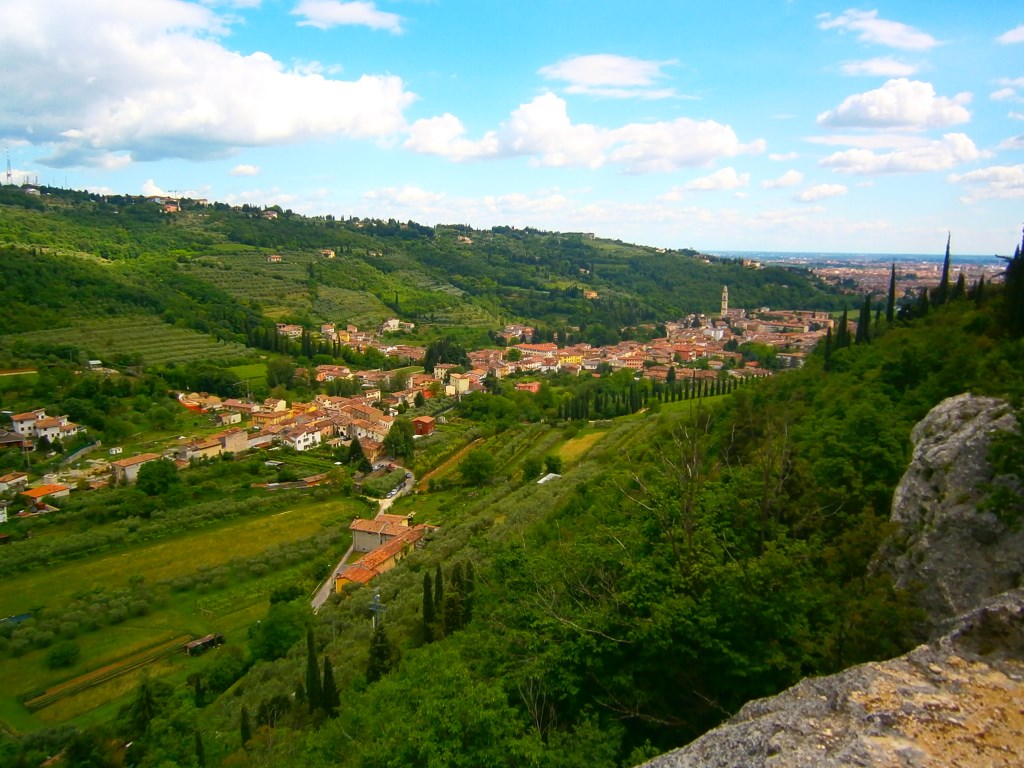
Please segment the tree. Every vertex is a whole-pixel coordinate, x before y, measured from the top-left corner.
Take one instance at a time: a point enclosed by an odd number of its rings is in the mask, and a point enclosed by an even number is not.
[[[407,461],[412,459],[415,449],[415,443],[414,439],[415,429],[410,419],[402,417],[395,419],[384,441],[384,446],[394,457],[403,459]]]
[[[857,344],[865,344],[870,342],[871,338],[871,331],[870,327],[871,321],[871,295],[867,294],[864,299],[859,315],[855,340]]]
[[[463,481],[466,485],[477,486],[487,484],[493,477],[497,468],[496,460],[491,452],[484,448],[478,448],[469,452],[463,460],[459,467],[459,471]]]
[[[422,616],[424,636],[428,643],[433,639],[433,626],[435,618],[435,613],[432,591],[432,582],[430,574],[425,572],[423,578]]]
[[[528,482],[532,481],[540,476],[543,468],[543,461],[539,456],[531,455],[524,460],[522,465],[523,481]]]
[[[426,401],[424,394],[422,390],[418,390],[415,395],[414,402],[415,407],[421,408],[425,405]]]
[[[174,463],[166,460],[153,460],[143,464],[139,469],[136,481],[136,488],[151,497],[163,495],[172,487],[180,484],[180,477]]]
[[[290,385],[294,377],[295,367],[291,360],[285,357],[278,357],[270,360],[267,364],[267,385],[272,388],[278,386],[286,386]]]
[[[265,618],[252,625],[249,630],[249,646],[254,658],[270,661],[283,657],[292,646],[300,640],[306,627],[308,616],[302,603],[292,602],[290,603],[275,603],[270,606]]]
[[[440,563],[438,563],[435,569],[433,598],[435,610],[441,607],[443,603],[444,592],[443,577],[442,571]]]
[[[848,310],[844,309],[838,326],[835,342],[835,349],[840,349],[850,346],[850,341],[848,323]]]
[[[247,706],[243,704],[241,709],[240,720],[240,737],[243,748],[252,740],[252,733],[249,712]]]
[[[886,319],[887,323],[892,324],[895,319],[896,291],[896,265],[893,261],[891,268],[886,310]]]
[[[360,442],[358,438],[352,438],[349,449],[348,463],[354,466],[357,470],[365,473],[372,470],[372,465],[365,455]]]
[[[323,665],[322,700],[322,706],[324,710],[330,717],[334,717],[340,704],[340,696],[334,678],[332,665],[329,658],[325,655]]]
[[[194,732],[195,751],[196,761],[199,768],[204,768],[206,764],[205,750],[200,730],[196,729]]]
[[[311,627],[307,631],[307,638],[306,690],[309,710],[311,714],[323,705],[323,696],[319,669],[317,662],[313,632]]]
[[[69,640],[55,644],[46,656],[46,665],[51,669],[56,669],[70,667],[74,665],[78,660],[81,650],[80,646],[73,641]]]
[[[950,285],[949,281],[950,275],[950,266],[951,262],[950,245],[951,234],[948,232],[945,254],[940,283],[937,289],[932,303],[939,305],[946,303],[949,299]]]
[[[369,657],[366,676],[368,682],[373,683],[391,671],[396,662],[396,654],[382,625],[378,625],[375,629],[371,638]]]
[[[563,469],[563,461],[560,455],[554,454],[549,454],[544,458],[545,470],[546,472],[552,474],[561,474]]]

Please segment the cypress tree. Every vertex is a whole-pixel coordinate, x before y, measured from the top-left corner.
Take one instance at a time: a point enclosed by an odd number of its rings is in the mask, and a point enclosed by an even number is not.
[[[382,625],[377,625],[371,637],[370,650],[366,676],[368,682],[372,683],[377,681],[391,670],[395,662],[393,650]]]
[[[471,621],[472,617],[475,588],[475,571],[472,560],[466,561],[463,604],[463,627]]]
[[[951,260],[950,251],[950,242],[951,234],[948,232],[943,266],[941,278],[935,298],[935,304],[940,305],[945,303],[949,298],[949,276]]]
[[[424,637],[428,643],[433,639],[433,626],[435,618],[435,610],[432,593],[432,581],[429,573],[424,573],[423,578],[423,588],[422,613]]]
[[[871,318],[870,305],[871,297],[868,293],[864,299],[859,315],[855,340],[857,344],[864,344],[870,342],[870,328]]]
[[[240,721],[240,736],[243,749],[251,741],[252,735],[248,709],[246,705],[243,705],[241,710]]]
[[[309,712],[312,713],[323,706],[323,699],[319,667],[315,649],[313,631],[311,627],[307,632],[307,654],[306,677],[306,692]]]
[[[955,301],[964,298],[966,294],[965,274],[962,270],[959,274],[951,295],[951,300]]]
[[[440,563],[438,563],[435,570],[434,589],[433,597],[435,610],[442,608],[443,605],[444,593],[443,577]]]
[[[887,323],[892,324],[895,319],[896,291],[896,269],[895,262],[893,262],[891,268],[890,278],[886,310],[886,319]]]
[[[847,347],[850,343],[848,327],[848,310],[844,309],[838,326],[835,343],[835,349],[841,349]]]
[[[205,750],[200,731],[198,729],[194,731],[195,751],[197,765],[202,768],[206,765]]]
[[[336,685],[333,673],[333,669],[329,659],[325,654],[323,665],[322,700],[322,707],[329,716],[334,717],[340,704],[340,697]]]
[[[979,279],[975,287],[973,294],[973,298],[976,306],[981,307],[985,299],[985,291],[984,274]]]

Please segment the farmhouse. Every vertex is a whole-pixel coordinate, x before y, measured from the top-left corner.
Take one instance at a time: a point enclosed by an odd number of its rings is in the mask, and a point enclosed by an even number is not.
[[[424,415],[415,417],[411,420],[414,428],[414,434],[417,436],[425,436],[433,433],[435,426],[435,417]]]
[[[14,431],[23,437],[35,440],[44,438],[49,441],[60,440],[78,433],[83,428],[69,421],[67,415],[52,417],[48,417],[43,409],[11,416]]]
[[[342,592],[347,584],[366,584],[378,575],[389,570],[415,549],[424,546],[424,535],[437,527],[421,524],[407,529],[399,535],[395,536],[363,557],[359,562],[348,567],[337,576],[335,582],[335,592]]]
[[[11,472],[0,476],[0,493],[17,488],[27,486],[28,474],[21,472]]]
[[[405,533],[409,530],[409,517],[380,513],[372,520],[361,518],[355,518],[349,526],[352,533],[352,545],[355,552],[369,552],[396,537]]]
[[[39,505],[47,498],[53,499],[67,497],[71,491],[71,487],[60,484],[46,484],[22,491],[20,495],[27,499],[32,505]]]
[[[113,475],[113,479],[115,483],[126,484],[134,483],[136,479],[141,466],[151,461],[160,460],[162,457],[158,454],[147,453],[111,462],[110,465]]]

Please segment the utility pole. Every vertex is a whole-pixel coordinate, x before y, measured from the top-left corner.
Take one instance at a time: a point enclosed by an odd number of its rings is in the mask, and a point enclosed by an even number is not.
[[[378,628],[382,622],[384,613],[386,610],[386,606],[380,602],[379,588],[375,592],[373,600],[370,604],[370,609],[373,614],[373,618],[372,621],[374,630]]]

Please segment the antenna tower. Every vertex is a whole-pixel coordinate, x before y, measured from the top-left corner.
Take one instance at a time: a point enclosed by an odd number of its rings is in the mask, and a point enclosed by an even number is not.
[[[5,183],[9,185],[13,184],[13,176],[9,152],[9,147],[6,151],[6,179]]]
[[[383,619],[383,614],[386,610],[386,606],[380,603],[380,597],[379,588],[375,592],[373,600],[370,605],[370,609],[373,614],[373,625],[374,629],[380,626]]]

